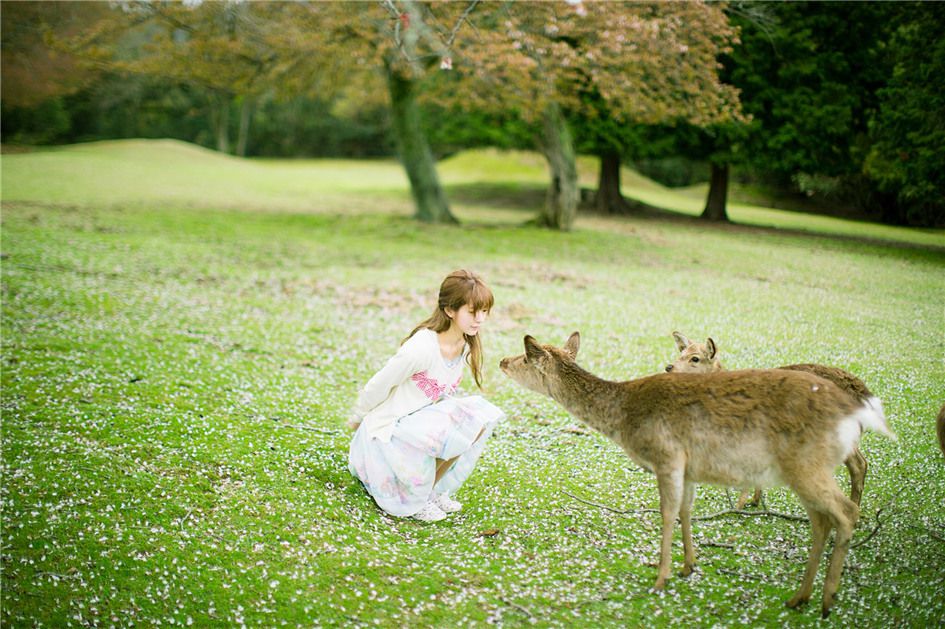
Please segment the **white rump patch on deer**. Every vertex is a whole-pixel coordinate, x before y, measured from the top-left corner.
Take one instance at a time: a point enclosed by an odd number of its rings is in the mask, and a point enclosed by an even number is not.
[[[843,458],[845,458],[858,446],[862,432],[862,426],[856,417],[856,413],[838,422],[837,429],[838,443],[841,448]]]
[[[886,422],[883,406],[881,400],[876,397],[871,397],[865,401],[864,406],[854,414],[857,419],[864,430],[871,430],[882,434],[894,441],[897,441],[897,437],[889,428]]]
[[[898,438],[891,431],[886,424],[881,402],[878,398],[874,397],[865,401],[862,407],[839,422],[838,429],[839,442],[843,445],[845,457],[859,444],[860,437],[863,431],[868,430],[878,432],[885,435],[894,441]]]

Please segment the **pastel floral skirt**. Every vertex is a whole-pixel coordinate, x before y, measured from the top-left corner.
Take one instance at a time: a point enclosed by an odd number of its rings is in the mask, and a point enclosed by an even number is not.
[[[429,501],[433,492],[453,494],[461,487],[474,468],[494,427],[504,416],[504,412],[480,396],[469,396],[442,400],[401,418],[396,422],[390,442],[386,443],[369,436],[362,426],[357,430],[350,446],[349,467],[352,474],[359,479],[381,509],[394,516],[405,517],[415,514]],[[436,459],[447,460],[458,457],[455,463],[434,487]]]

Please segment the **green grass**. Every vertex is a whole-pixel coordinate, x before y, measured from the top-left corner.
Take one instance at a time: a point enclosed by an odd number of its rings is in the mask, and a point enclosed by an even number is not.
[[[621,379],[657,372],[673,355],[672,329],[718,340],[727,368],[820,362],[853,370],[882,398],[898,443],[865,434],[861,447],[870,464],[861,519],[829,626],[934,626],[945,614],[945,462],[934,440],[934,417],[945,398],[945,258],[943,234],[852,223],[754,208],[732,212],[747,225],[716,227],[679,216],[609,219],[586,215],[568,235],[520,226],[540,202],[545,166],[533,155],[477,151],[447,160],[441,171],[465,228],[415,224],[403,173],[391,162],[237,160],[172,142],[115,142],[3,156],[2,275],[2,625],[302,625],[459,626],[492,622],[513,626],[819,625],[818,604],[793,612],[782,605],[799,583],[809,542],[808,524],[772,517],[726,516],[694,523],[700,570],[690,579],[673,578],[664,594],[651,594],[659,544],[656,483],[603,437],[585,431],[553,401],[519,389],[497,370],[499,358],[519,351],[524,333],[555,344],[580,329],[583,365],[606,378]],[[431,307],[438,280],[457,266],[476,269],[490,281],[498,301],[485,334],[487,397],[507,411],[475,473],[458,496],[466,509],[435,526],[383,516],[347,471],[345,418],[356,391]],[[627,194],[685,212],[680,195],[627,173]],[[728,507],[726,489],[702,487],[695,504],[699,515]],[[803,512],[789,491],[770,490],[768,508],[785,513]],[[582,177],[593,179],[591,164],[582,163]]]

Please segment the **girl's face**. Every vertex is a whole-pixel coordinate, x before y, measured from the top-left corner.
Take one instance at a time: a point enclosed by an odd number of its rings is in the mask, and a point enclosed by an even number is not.
[[[468,336],[475,336],[484,322],[488,315],[488,311],[484,309],[476,311],[472,305],[468,304],[455,311],[447,307],[446,312],[451,318],[454,326],[458,327],[461,332]]]

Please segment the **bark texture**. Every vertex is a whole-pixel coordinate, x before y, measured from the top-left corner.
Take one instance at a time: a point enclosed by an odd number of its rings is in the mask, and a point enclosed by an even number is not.
[[[727,210],[727,194],[729,174],[729,164],[718,165],[712,162],[711,169],[710,187],[705,208],[701,216],[703,219],[715,221],[728,221]]]
[[[392,121],[400,159],[407,173],[416,207],[415,218],[424,222],[439,223],[454,223],[458,222],[451,212],[445,194],[439,181],[434,158],[421,124],[419,109],[416,104],[414,80],[388,66],[387,71],[388,84],[391,101]]]
[[[543,136],[540,143],[541,149],[549,165],[551,173],[551,181],[542,214],[539,218],[540,225],[564,231],[570,230],[575,219],[580,198],[577,174],[576,159],[572,138],[565,119],[558,105],[553,103],[548,105],[543,116]]]

